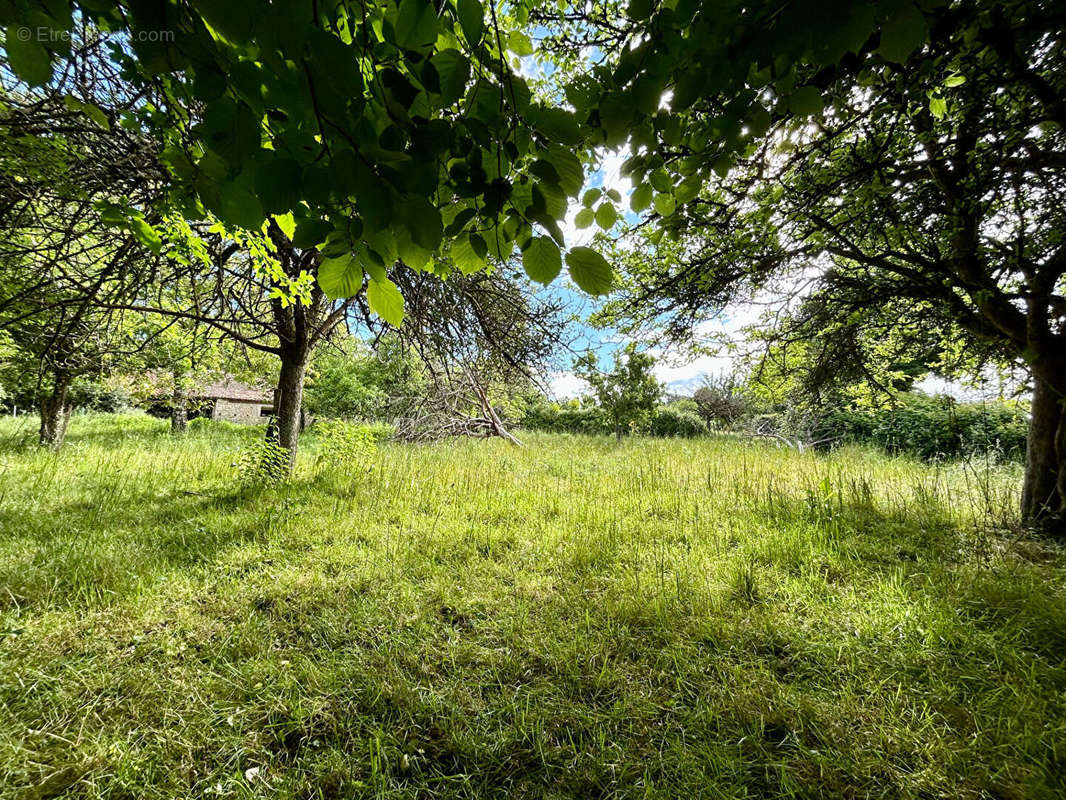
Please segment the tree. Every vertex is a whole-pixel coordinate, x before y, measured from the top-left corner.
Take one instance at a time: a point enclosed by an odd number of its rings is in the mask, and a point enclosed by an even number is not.
[[[40,444],[61,446],[72,406],[71,383],[78,377],[100,371],[108,360],[136,346],[117,330],[120,315],[111,309],[150,279],[160,244],[145,216],[157,217],[164,171],[150,141],[137,131],[114,123],[118,117],[144,105],[149,94],[129,90],[113,66],[101,55],[104,44],[99,36],[79,37],[65,43],[68,51],[63,68],[45,91],[29,91],[8,70],[0,70],[0,223],[5,232],[0,245],[0,319],[29,363],[23,366],[36,377],[32,393],[41,418]]]
[[[819,340],[824,376],[870,357],[869,343],[892,339],[914,355],[931,345],[941,352],[963,347],[972,359],[1024,364],[1032,377],[1033,403],[1021,508],[1025,523],[1066,534],[1066,104],[1066,13],[1056,2],[985,2],[935,4],[775,3],[730,7],[632,2],[615,30],[586,15],[583,23],[604,36],[643,37],[600,72],[601,93],[586,106],[600,119],[608,145],[619,128],[631,128],[633,155],[625,167],[636,185],[630,204],[657,228],[638,237],[629,263],[632,309],[646,318],[666,314],[676,335],[735,300],[782,285],[793,289],[778,331],[785,340]],[[682,258],[655,257],[657,249],[670,241]],[[658,110],[658,98],[666,88],[674,93],[668,110]]]
[[[638,352],[634,345],[630,344],[614,356],[614,366],[610,372],[604,373],[598,369],[595,354],[588,352],[574,363],[575,372],[591,386],[597,402],[609,418],[617,439],[621,440],[623,434],[641,424],[654,410],[662,394],[662,387],[652,374],[654,360],[649,354]]]
[[[159,101],[124,115],[122,122],[154,134],[172,176],[172,197],[190,219],[203,219],[208,211],[229,227],[257,231],[271,216],[293,214],[296,247],[336,246],[331,295],[356,293],[365,269],[389,267],[398,259],[414,269],[432,269],[432,256],[447,245],[464,270],[473,271],[522,249],[533,278],[547,283],[560,271],[567,198],[582,188],[582,125],[573,112],[534,99],[526,81],[512,70],[509,59],[532,52],[528,35],[522,31],[530,9],[516,7],[510,29],[502,25],[494,3],[485,8],[479,0],[343,0],[339,2],[236,0],[220,3],[65,2],[21,0],[0,6],[0,25],[48,35],[7,36],[5,47],[9,69],[27,85],[46,86],[71,56],[65,33],[78,26],[95,25],[122,39],[111,53],[133,84],[161,93]],[[566,256],[572,279],[591,292],[605,292],[611,271],[600,255],[577,247]]]
[[[377,341],[374,349],[355,337],[343,337],[317,354],[311,363],[304,403],[310,412],[319,416],[353,419],[370,419],[391,421],[408,409],[415,396],[422,391],[424,382],[417,359],[409,347],[392,334],[387,334]]]

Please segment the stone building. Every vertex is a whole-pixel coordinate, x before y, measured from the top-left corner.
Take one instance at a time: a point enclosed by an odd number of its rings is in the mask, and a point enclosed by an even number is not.
[[[273,390],[244,384],[228,376],[220,380],[199,386],[188,395],[186,406],[188,419],[204,417],[244,424],[266,424],[274,412]],[[167,417],[171,415],[172,402],[169,391],[159,391],[152,394],[146,404],[147,412],[155,416]],[[150,373],[147,378],[154,383],[157,379],[155,375]]]
[[[273,394],[271,390],[249,386],[231,378],[227,378],[204,387],[198,399],[203,403],[203,415],[214,419],[246,424],[266,424],[273,413]]]

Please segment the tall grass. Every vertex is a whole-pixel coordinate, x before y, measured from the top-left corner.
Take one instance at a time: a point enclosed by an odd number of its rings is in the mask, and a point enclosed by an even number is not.
[[[259,431],[209,424],[175,440],[162,423],[143,417],[76,418],[67,448],[55,454],[28,446],[17,421],[0,422],[0,797],[914,797],[1054,797],[1066,792],[1066,553],[1014,534],[1017,467],[978,462],[929,465],[852,448],[821,456],[731,440],[634,440],[533,434],[523,450],[492,439],[419,446],[384,444],[372,455],[346,460],[308,434],[294,480],[275,487],[248,485],[235,466]]]

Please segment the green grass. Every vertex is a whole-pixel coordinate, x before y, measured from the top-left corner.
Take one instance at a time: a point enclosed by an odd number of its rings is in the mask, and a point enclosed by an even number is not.
[[[209,425],[175,441],[159,421],[136,417],[75,418],[66,449],[55,455],[25,445],[33,430],[21,420],[0,422],[0,797],[212,798],[654,797],[1045,798],[1066,793],[1066,552],[1010,532],[1018,467],[981,464],[927,465],[854,449],[818,456],[732,440],[638,440],[532,435],[521,451],[497,440],[383,447],[366,463],[322,464],[313,435],[306,437],[296,480],[275,489],[241,485],[233,465],[256,432]]]

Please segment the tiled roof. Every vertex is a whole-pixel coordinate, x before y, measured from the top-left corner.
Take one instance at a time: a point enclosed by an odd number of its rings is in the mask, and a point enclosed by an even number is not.
[[[267,403],[272,402],[273,398],[273,390],[249,386],[231,378],[227,378],[207,385],[194,394],[211,399],[221,399]]]

